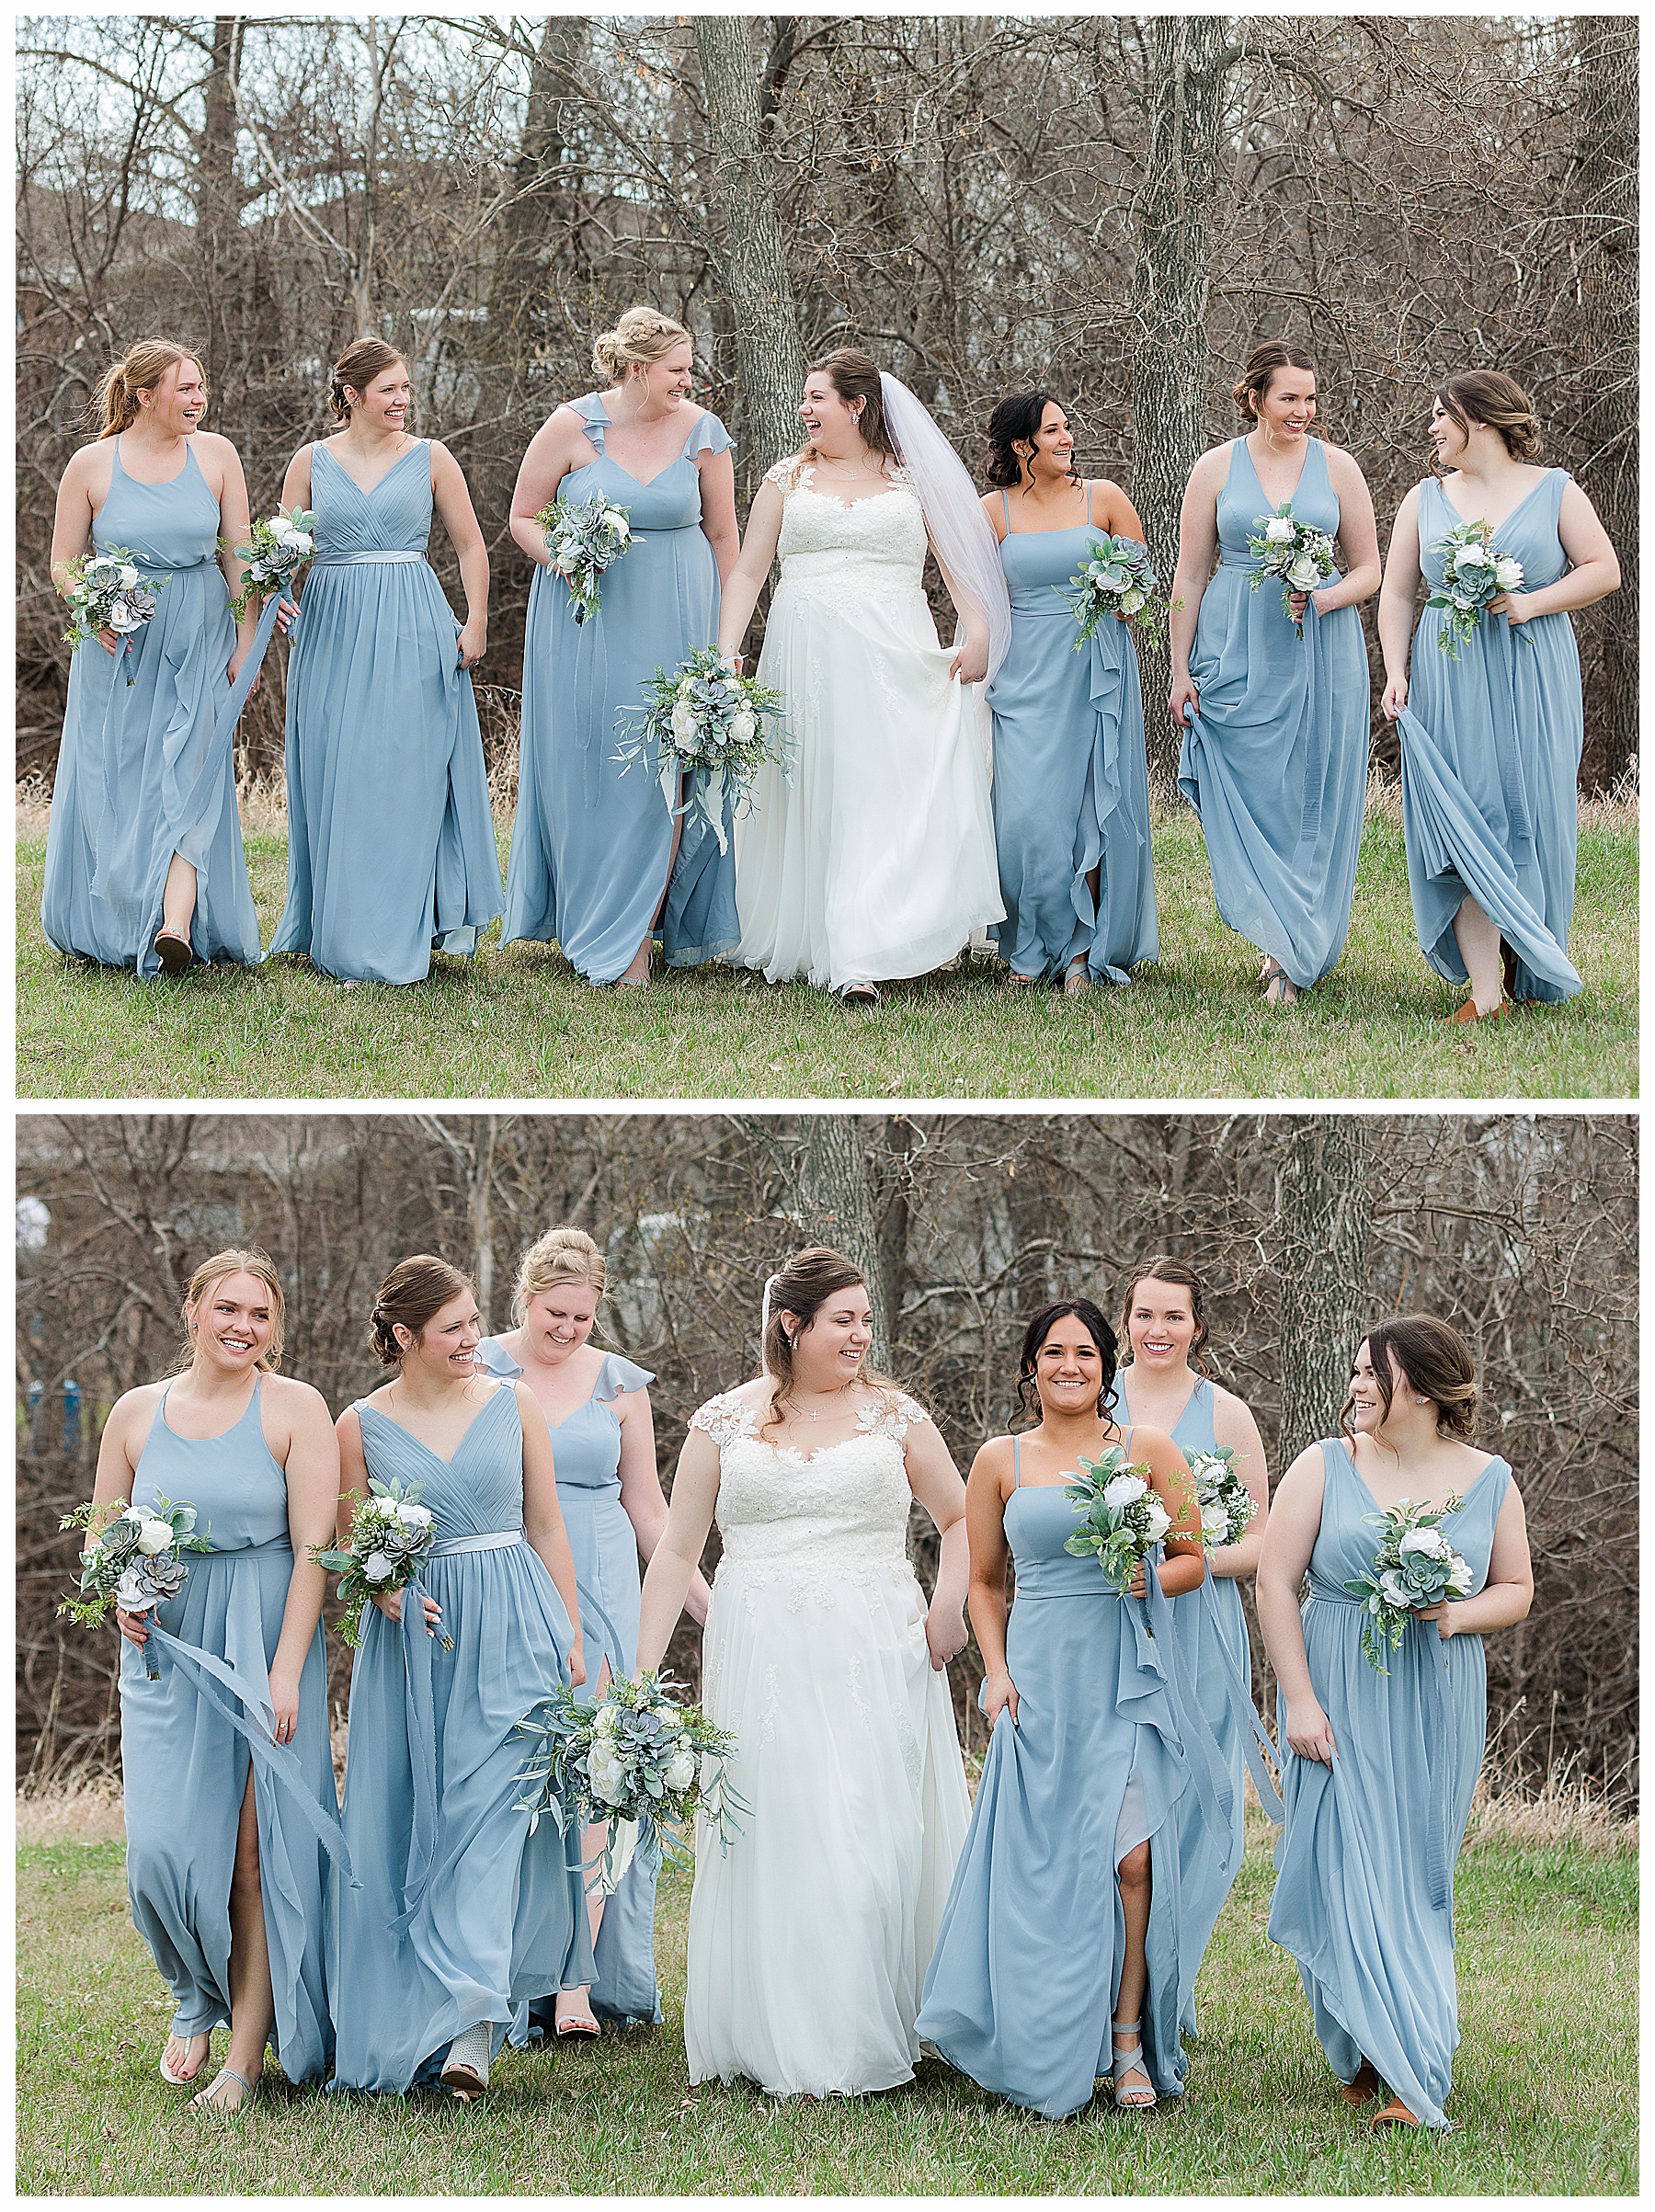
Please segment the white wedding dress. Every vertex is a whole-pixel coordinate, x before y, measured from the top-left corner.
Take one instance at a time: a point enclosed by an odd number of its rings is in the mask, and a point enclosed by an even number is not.
[[[725,1544],[703,1637],[702,1703],[707,1715],[739,1739],[729,1778],[752,1809],[726,1854],[703,1822],[699,1826],[689,1932],[685,2034],[691,2081],[748,2078],[775,2094],[855,2094],[909,2080],[920,2049],[914,2027],[927,1967],[969,1819],[969,1802],[946,1676],[930,1666],[923,1597],[905,1548],[910,1499],[902,1438],[923,1411],[907,1397],[866,1408],[863,1432],[807,1455],[759,1438],[759,1411],[725,1394],[702,1405],[691,1420],[720,1446],[719,1525]]]
[[[785,462],[769,474],[784,488],[780,579],[769,614],[757,678],[784,694],[793,782],[769,765],[758,775],[752,806],[736,824],[736,887],[741,935],[736,959],[776,982],[804,975],[817,986],[922,975],[954,956],[980,926],[1003,918],[989,789],[991,723],[982,689],[949,680],[953,650],[940,645],[921,580],[928,542],[919,498],[900,469],[890,490],[850,505],[813,488],[814,469]]]

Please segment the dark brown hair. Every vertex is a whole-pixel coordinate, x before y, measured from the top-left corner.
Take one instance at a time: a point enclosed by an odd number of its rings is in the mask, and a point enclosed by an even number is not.
[[[1408,1387],[1436,1404],[1438,1434],[1468,1442],[1475,1436],[1478,1395],[1474,1357],[1465,1339],[1451,1324],[1434,1316],[1421,1314],[1389,1317],[1370,1328],[1364,1336],[1377,1389],[1388,1420],[1394,1394],[1389,1355],[1393,1354]],[[1340,1430],[1348,1441],[1354,1441],[1350,1423],[1353,1403],[1349,1393],[1340,1417]]]
[[[327,404],[337,419],[348,423],[351,413],[351,404],[346,396],[347,386],[360,395],[382,371],[398,362],[406,366],[406,356],[377,336],[362,336],[356,339],[333,364]],[[414,411],[410,394],[409,418]]]
[[[1203,1355],[1209,1340],[1202,1277],[1186,1262],[1172,1256],[1156,1255],[1141,1262],[1130,1274],[1123,1298],[1119,1328],[1122,1340],[1130,1344],[1130,1315],[1138,1287],[1145,1282],[1160,1282],[1186,1289],[1190,1294],[1191,1311],[1196,1330],[1188,1357],[1202,1375],[1211,1375]]]
[[[1043,389],[1010,394],[995,406],[987,427],[988,455],[984,470],[988,485],[1004,490],[1021,486],[1025,462],[1013,449],[1019,440],[1033,445],[1040,429],[1046,405],[1063,405],[1056,394]],[[1071,453],[1068,476],[1072,484],[1080,482]]]
[[[879,366],[870,356],[857,348],[839,348],[807,365],[806,375],[825,374],[842,401],[849,405],[860,398],[864,403],[858,423],[859,433],[870,451],[895,461],[898,459],[885,420]],[[809,463],[816,458],[813,442],[808,438],[794,458],[795,465]]]
[[[769,1317],[762,1341],[763,1363],[773,1384],[771,1399],[759,1432],[776,1422],[778,1403],[793,1382],[794,1339],[812,1324],[818,1311],[836,1293],[856,1286],[866,1287],[866,1275],[847,1256],[830,1248],[814,1246],[804,1249],[782,1265],[770,1288]],[[863,1363],[860,1377],[874,1388],[894,1395],[897,1385]],[[782,1320],[783,1313],[793,1315],[799,1325],[794,1336],[788,1335]]]
[[[370,1343],[383,1366],[400,1367],[405,1354],[394,1335],[396,1324],[410,1329],[417,1341],[432,1317],[451,1300],[465,1292],[474,1292],[469,1278],[442,1260],[428,1253],[407,1257],[392,1269],[382,1283],[370,1317]]]
[[[1027,1328],[1020,1354],[1017,1393],[1019,1411],[1034,1420],[1041,1414],[1037,1385],[1037,1357],[1056,1321],[1071,1316],[1082,1321],[1099,1352],[1101,1370],[1098,1412],[1108,1420],[1117,1369],[1118,1342],[1114,1332],[1100,1307],[1087,1297],[1074,1297],[1053,1301],[1037,1312]]]
[[[1500,434],[1512,459],[1521,462],[1538,462],[1543,450],[1540,426],[1526,394],[1513,378],[1496,371],[1471,371],[1451,376],[1436,388],[1435,397],[1449,416],[1467,437],[1473,424],[1492,428]]]
[[[1257,423],[1256,397],[1265,396],[1275,371],[1289,367],[1315,373],[1315,364],[1307,354],[1277,339],[1258,344],[1246,359],[1240,378],[1233,387],[1233,396],[1239,414],[1250,423]]]
[[[204,368],[199,354],[172,340],[153,338],[136,343],[120,360],[111,365],[98,383],[89,411],[90,419],[98,426],[98,439],[117,436],[136,422],[140,410],[137,393],[155,390],[171,368],[187,360],[201,370],[203,394],[207,390]]]

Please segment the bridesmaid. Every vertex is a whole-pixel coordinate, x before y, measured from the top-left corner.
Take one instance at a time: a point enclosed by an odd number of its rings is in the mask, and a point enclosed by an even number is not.
[[[211,747],[218,714],[255,639],[255,612],[236,625],[228,600],[241,587],[242,563],[229,548],[248,540],[248,503],[241,462],[228,439],[198,428],[209,396],[200,363],[177,345],[154,338],[136,345],[104,375],[94,407],[103,416],[97,440],[74,453],[59,489],[51,553],[53,584],[67,591],[67,564],[90,550],[130,549],[146,583],[160,584],[154,616],[125,642],[108,631],[74,655],[48,833],[40,920],[51,946],[110,965],[136,966],[144,978],[182,972],[196,958],[257,964],[261,952],[237,813],[233,746]]]
[[[1250,1765],[1261,1802],[1273,1819],[1281,1817],[1280,1798],[1257,1746],[1273,1750],[1251,1700],[1251,1654],[1238,1583],[1256,1570],[1269,1510],[1266,1455],[1254,1417],[1241,1400],[1196,1370],[1208,1340],[1202,1278],[1182,1260],[1159,1255],[1145,1261],[1127,1284],[1120,1322],[1133,1356],[1116,1384],[1115,1410],[1126,1420],[1168,1431],[1186,1459],[1226,1446],[1234,1451],[1236,1469],[1253,1497],[1258,1511],[1240,1542],[1207,1551],[1207,1573],[1198,1588],[1171,1599],[1172,1640],[1181,1665],[1180,1688],[1211,1734],[1230,1785],[1231,1818],[1224,1830],[1215,1830],[1195,1796],[1187,1793],[1177,1812],[1183,1929],[1192,1984],[1242,1860],[1244,1839],[1244,1767]],[[1193,1995],[1181,2027],[1193,2037],[1196,2024]]]
[[[1202,821],[1220,917],[1265,952],[1261,976],[1271,1006],[1287,1005],[1335,966],[1348,934],[1362,829],[1368,758],[1369,693],[1365,646],[1355,608],[1378,587],[1381,574],[1371,495],[1353,456],[1308,434],[1317,408],[1315,369],[1306,355],[1274,340],[1255,348],[1233,393],[1249,433],[1205,453],[1193,469],[1184,496],[1170,626],[1172,723],[1184,733],[1178,781]],[[1251,589],[1248,533],[1288,499],[1295,519],[1337,537],[1348,571],[1314,593],[1295,596],[1291,619],[1274,582]]]
[[[320,2081],[332,2058],[327,1857],[345,1862],[329,1739],[322,1608],[325,1579],[310,1549],[328,1542],[337,1505],[338,1456],[325,1405],[314,1388],[274,1373],[282,1345],[283,1290],[264,1253],[227,1249],[196,1269],[182,1306],[188,1361],[173,1377],[125,1393],[103,1429],[94,1495],[98,1505],[193,1504],[211,1551],[188,1554],[188,1580],[154,1614],[116,1613],[125,1648],[119,1669],[128,1883],[134,1922],[172,1990],[177,2006],[159,2069],[175,2087],[196,2083],[208,2061],[213,2027],[230,2022],[226,2061],[193,2103],[227,2115],[257,2094],[268,2045],[289,2082]],[[161,1675],[152,1682],[141,1653],[153,1637]]]
[[[1523,1506],[1507,1461],[1474,1446],[1477,1388],[1470,1350],[1452,1326],[1429,1315],[1384,1321],[1358,1347],[1341,1434],[1301,1453],[1279,1485],[1257,1579],[1261,1625],[1279,1682],[1285,1819],[1268,1933],[1297,1958],[1320,2043],[1353,2107],[1391,2091],[1371,2125],[1445,2128],[1452,2057],[1458,2039],[1453,1927],[1453,1875],[1482,1760],[1486,1729],[1485,1632],[1523,1621],[1532,1606],[1533,1579]],[[1384,1673],[1371,1666],[1359,1643],[1364,1614],[1342,1586],[1372,1566],[1376,1539],[1363,1517],[1405,1500],[1444,1502],[1452,1493],[1463,1501],[1442,1531],[1472,1568],[1471,1594],[1415,1613]],[[1307,1568],[1310,1598],[1301,1616],[1297,1591]]]
[[[576,1227],[548,1230],[523,1256],[512,1305],[516,1328],[479,1343],[477,1363],[490,1374],[524,1382],[543,1411],[554,1440],[558,1497],[573,1556],[583,1632],[599,1637],[599,1652],[587,1648],[588,1676],[594,1691],[634,1670],[640,1599],[639,1555],[647,1562],[667,1523],[667,1507],[656,1469],[648,1371],[588,1343],[607,1279],[604,1258],[592,1237]],[[560,2038],[599,2034],[599,2018],[658,2023],[661,2018],[655,1972],[654,1917],[657,1860],[634,1853],[611,1898],[588,1891],[587,1903],[598,1977],[592,1990],[564,1989],[551,2009],[534,2004],[519,2023],[526,2033],[549,2028]],[[711,1592],[698,1569],[691,1580],[687,1607],[698,1625],[704,1622]],[[582,1853],[588,1867],[597,1863],[607,1839],[607,1823],[593,1823],[586,1831]]]
[[[1581,987],[1564,950],[1573,906],[1583,713],[1579,658],[1569,610],[1595,603],[1618,588],[1621,572],[1612,545],[1588,498],[1564,470],[1539,468],[1540,428],[1523,389],[1501,371],[1470,371],[1450,378],[1434,394],[1430,433],[1439,471],[1406,495],[1394,530],[1377,621],[1387,676],[1383,712],[1398,725],[1409,877],[1419,941],[1429,964],[1451,982],[1472,986],[1450,1021],[1500,1018],[1512,1001],[1562,1000]],[[1432,592],[1442,587],[1444,534],[1476,519],[1492,524],[1494,555],[1521,564],[1522,585],[1501,592],[1453,657],[1438,648],[1446,617],[1428,607],[1420,613],[1410,691],[1409,639],[1421,576]]]
[[[978,1454],[966,1486],[971,1562],[969,1610],[987,1667],[981,1700],[992,1734],[970,1824],[928,1974],[917,2032],[979,2085],[1053,2118],[1087,2106],[1100,2077],[1113,2074],[1114,2104],[1138,2110],[1181,2092],[1186,2063],[1179,2032],[1194,1971],[1181,1917],[1176,1826],[1179,1801],[1193,1787],[1210,1796],[1224,1785],[1207,1750],[1193,1739],[1158,1655],[1170,1634],[1166,1599],[1195,1588],[1205,1571],[1189,1468],[1170,1439],[1158,1429],[1117,1425],[1105,1415],[1115,1374],[1115,1336],[1095,1304],[1082,1297],[1052,1303],[1030,1323],[1020,1357],[1019,1406],[1041,1416],[1033,1430],[990,1440]],[[1102,1577],[1097,1557],[1065,1552],[1078,1524],[1065,1489],[1079,1456],[1094,1459],[1117,1443],[1143,1468],[1170,1519],[1164,1566],[1136,1570],[1130,1603]],[[1007,1555],[1015,1562],[1017,1599],[1007,1623]]]
[[[377,337],[359,338],[334,364],[329,405],[344,430],[300,449],[287,468],[281,504],[314,509],[318,553],[304,578],[288,683],[285,764],[290,830],[288,898],[270,952],[305,953],[318,969],[346,978],[406,985],[428,975],[432,948],[469,957],[480,932],[502,909],[502,889],[471,668],[485,651],[488,554],[459,464],[440,443],[407,435],[412,392],[405,359]],[[434,507],[458,553],[468,618],[459,626],[426,556]]]
[[[470,1283],[439,1258],[418,1254],[390,1271],[371,1313],[371,1343],[394,1380],[348,1408],[337,1423],[348,1501],[368,1495],[369,1477],[419,1481],[437,1534],[420,1582],[374,1601],[352,1675],[344,1821],[363,1888],[340,1903],[335,2088],[402,2091],[437,2077],[464,2098],[486,2089],[491,2058],[519,2001],[548,1989],[588,1986],[593,1978],[576,1840],[544,1818],[531,1834],[518,1780],[527,1747],[515,1727],[563,1682],[585,1682],[573,1566],[558,1503],[547,1424],[527,1388],[476,1374],[479,1316]],[[439,1625],[454,1648],[433,1656]]]
[[[1075,623],[1060,594],[1101,532],[1144,541],[1143,525],[1125,495],[1110,480],[1082,481],[1074,470],[1073,439],[1063,408],[1049,393],[1037,390],[1004,398],[989,418],[987,479],[997,489],[982,501],[998,539],[1011,601],[1011,647],[987,692],[994,718],[993,804],[1004,919],[990,929],[1016,984],[1062,975],[1066,993],[1080,993],[1096,979],[1125,984],[1136,963],[1158,958],[1147,774],[1137,656],[1129,626],[1117,619],[1102,622],[1084,653],[1074,650]]]
[[[733,858],[703,820],[677,817],[663,798],[659,775],[641,762],[624,770],[612,756],[650,677],[716,640],[720,590],[738,555],[731,439],[718,417],[689,402],[693,347],[684,326],[647,307],[634,306],[594,343],[594,367],[608,387],[558,407],[527,448],[511,505],[511,535],[537,566],[528,611],[517,811],[508,869],[504,940],[553,940],[589,984],[646,986],[652,938],[658,929],[668,966],[693,966],[732,952],[738,939]],[[552,503],[578,506],[597,496],[626,508],[633,542],[602,579],[599,611],[576,625],[566,583],[550,570],[546,536],[534,516]]]

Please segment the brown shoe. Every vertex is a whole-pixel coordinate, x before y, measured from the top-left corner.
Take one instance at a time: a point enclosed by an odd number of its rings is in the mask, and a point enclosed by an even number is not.
[[[188,939],[171,929],[162,928],[153,940],[153,949],[165,973],[169,975],[181,975],[191,965],[194,957],[192,948]]]
[[[1381,2082],[1372,2064],[1364,2058],[1362,2062],[1357,2075],[1349,2082],[1341,2082],[1340,2086],[1341,2099],[1348,2105],[1354,2107],[1370,2102],[1380,2093]]]
[[[1371,2119],[1370,2127],[1375,2131],[1390,2126],[1418,2128],[1421,2125],[1420,2121],[1398,2097],[1393,2094],[1389,2103]]]
[[[1465,1024],[1481,1020],[1493,1021],[1504,1019],[1511,1010],[1511,1002],[1503,998],[1494,1008],[1484,1013],[1478,1013],[1474,998],[1468,997],[1459,1007],[1444,1018],[1446,1024],[1453,1025]]]

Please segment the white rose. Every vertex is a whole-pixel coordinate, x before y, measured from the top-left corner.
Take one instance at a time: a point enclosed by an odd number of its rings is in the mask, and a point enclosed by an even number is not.
[[[1316,588],[1323,579],[1320,564],[1311,553],[1304,553],[1296,557],[1286,572],[1286,581],[1298,589],[1308,590]]]
[[[1147,1507],[1143,1519],[1146,1531],[1151,1541],[1156,1541],[1164,1535],[1170,1525],[1170,1517],[1158,1500],[1152,1499]]]
[[[1480,568],[1493,568],[1495,564],[1494,558],[1486,547],[1477,542],[1463,545],[1458,549],[1455,561],[1455,568],[1461,571]]]
[[[406,1526],[423,1528],[430,1525],[433,1517],[430,1510],[416,1502],[402,1500],[397,1502],[395,1510],[398,1521]]]
[[[1202,1518],[1204,1541],[1210,1545],[1219,1544],[1227,1539],[1228,1528],[1228,1513],[1224,1506],[1215,1502],[1203,1508]]]
[[[135,1505],[129,1505],[119,1517],[120,1520],[130,1522],[141,1527],[148,1516]]]
[[[699,1762],[692,1752],[680,1750],[676,1752],[666,1768],[663,1778],[668,1790],[675,1795],[689,1789],[697,1777]]]
[[[302,554],[308,553],[313,550],[314,539],[310,533],[300,530],[292,530],[286,542],[294,553]]]
[[[279,543],[286,543],[296,534],[293,524],[284,516],[278,516],[269,522],[268,526],[271,537]]]
[[[588,1758],[588,1774],[594,1796],[606,1804],[616,1804],[626,1793],[626,1764],[606,1739],[595,1743]]]
[[[757,726],[754,715],[745,709],[736,713],[731,720],[728,732],[730,742],[738,747],[745,747],[753,740]]]
[[[122,564],[119,573],[119,580],[123,589],[130,590],[136,588],[140,581],[139,572],[135,565]]]
[[[153,1556],[169,1547],[173,1541],[173,1532],[169,1522],[146,1516],[140,1523],[137,1544],[138,1551],[145,1556]]]
[[[693,707],[681,694],[672,712],[671,725],[673,736],[680,747],[687,747],[693,743],[696,734],[697,723]]]
[[[629,539],[631,535],[626,517],[617,510],[612,508],[604,512],[603,519],[611,530],[623,539]]]
[[[120,1579],[115,1593],[115,1602],[123,1612],[139,1612],[148,1609],[154,1602],[153,1597],[143,1587],[138,1570],[134,1568],[129,1568]]]
[[[140,618],[130,607],[119,603],[108,612],[108,625],[116,634],[126,634],[141,627]]]
[[[363,1564],[363,1572],[370,1584],[387,1582],[394,1573],[394,1562],[387,1553],[382,1550],[376,1550],[369,1555]]]
[[[1146,1494],[1147,1486],[1141,1477],[1127,1471],[1116,1475],[1106,1487],[1103,1493],[1104,1502],[1116,1510],[1126,1507]]]
[[[692,695],[693,678],[686,674],[680,680],[677,689],[677,697],[680,700],[689,700]]]
[[[1295,525],[1290,518],[1284,517],[1273,517],[1267,520],[1263,535],[1268,543],[1282,543],[1291,542],[1295,534]]]
[[[87,561],[84,573],[85,579],[88,582],[102,572],[116,565],[109,555],[97,554]]]
[[[1139,610],[1147,603],[1147,595],[1135,587],[1129,589],[1122,595],[1122,611],[1129,615]]]
[[[1470,1591],[1471,1576],[1468,1563],[1462,1559],[1456,1559],[1449,1573],[1447,1586],[1449,1591],[1456,1596],[1465,1596]]]
[[[1384,1597],[1396,1606],[1406,1608],[1411,1604],[1411,1597],[1395,1569],[1387,1568],[1381,1574],[1379,1579]]]
[[[1438,1529],[1427,1527],[1417,1527],[1407,1530],[1399,1539],[1398,1553],[1405,1557],[1411,1553],[1420,1553],[1431,1557],[1440,1557],[1447,1553],[1449,1546]]]
[[[1524,571],[1522,564],[1510,556],[1501,556],[1494,563],[1495,579],[1501,590],[1507,591],[1518,588],[1524,581]]]
[[[605,1703],[597,1707],[593,1721],[594,1733],[597,1738],[605,1739],[611,1739],[616,1735],[618,1727],[618,1716],[612,1705]]]

